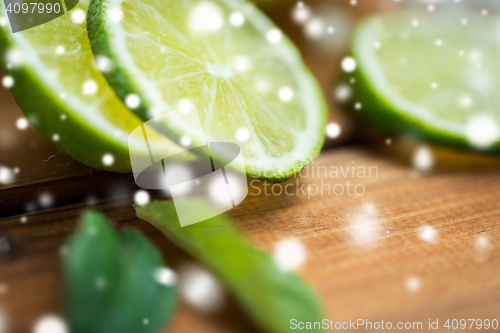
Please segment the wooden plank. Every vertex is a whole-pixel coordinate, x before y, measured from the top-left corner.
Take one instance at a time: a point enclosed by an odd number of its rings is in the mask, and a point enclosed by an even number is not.
[[[295,195],[254,195],[258,189],[270,189],[270,185],[254,184],[247,199],[230,214],[255,245],[272,252],[276,243],[285,238],[298,238],[307,248],[307,261],[299,271],[324,300],[329,319],[342,322],[359,319],[373,321],[421,321],[425,326],[429,319],[435,320],[479,318],[500,319],[500,213],[498,159],[441,150],[434,152],[438,165],[452,169],[439,169],[431,173],[418,173],[408,167],[417,144],[406,144],[394,139],[392,147],[384,147],[385,136],[368,137],[364,142],[376,143],[379,147],[367,149],[354,146],[326,151],[309,169],[321,172],[302,178],[293,178],[282,185]],[[130,176],[96,172],[58,152],[51,142],[30,127],[22,132],[13,126],[22,114],[6,91],[0,88],[0,165],[21,168],[13,184],[0,187],[0,277],[0,306],[7,314],[13,332],[29,332],[35,320],[48,313],[60,313],[63,293],[59,251],[76,227],[77,217],[83,209],[90,207],[104,212],[119,225],[140,228],[159,248],[174,268],[190,259],[149,225],[135,218],[131,195],[135,188]],[[326,53],[304,38],[303,27],[289,21],[289,9],[277,8],[268,12],[299,46],[306,62],[318,80],[328,100],[331,121],[339,122],[343,130],[339,139],[327,140],[327,147],[350,141],[355,133],[364,132],[333,98],[333,90],[340,77],[339,62],[347,52],[348,32],[358,18],[388,7],[399,6],[394,2],[367,1],[353,7],[346,1],[314,1],[311,6],[327,2],[349,19],[344,39]],[[256,332],[255,328],[231,300],[221,313],[213,317],[201,315],[183,303],[169,332]],[[310,186],[346,187],[347,181],[355,185],[364,185],[364,195],[308,195],[300,190]],[[345,176],[331,177],[331,166],[345,170],[351,166],[377,167],[379,177],[361,178],[348,172]],[[46,209],[35,204],[37,211],[26,213],[27,204],[35,202],[42,191],[50,192],[55,198],[54,208]],[[422,226],[433,227],[425,235],[429,240],[433,230],[437,233],[434,243],[421,238]],[[96,197],[93,203],[85,202],[91,195]],[[326,177],[320,167],[328,167]],[[313,7],[320,13],[322,7]],[[22,224],[21,217],[28,219]],[[156,198],[162,193],[154,192]]]
[[[309,177],[292,179],[281,185],[294,184],[344,184],[348,181],[365,186],[366,192],[362,195],[316,195],[308,199],[307,194],[274,196],[256,195],[252,187],[249,197],[230,214],[255,245],[272,252],[275,243],[285,238],[298,238],[307,248],[307,261],[299,271],[313,286],[325,302],[330,319],[340,321],[359,318],[373,321],[423,321],[452,318],[495,318],[500,311],[500,174],[494,170],[441,172],[418,174],[398,162],[374,155],[363,149],[351,147],[325,152],[309,169]],[[17,332],[26,331],[35,319],[42,314],[60,310],[61,289],[58,250],[76,226],[76,219],[85,204],[72,204],[26,215],[29,221],[23,225],[18,216],[0,219],[0,233],[10,237],[13,250],[0,259],[0,283],[7,285],[7,292],[0,296],[0,303],[15,321]],[[137,227],[146,233],[161,249],[174,268],[188,259],[150,226],[134,217],[131,196],[126,196],[101,200],[94,206],[120,225]],[[241,312],[231,313],[227,307],[220,316],[213,318],[202,316],[183,305],[171,331],[175,332],[204,331],[243,331],[247,325]],[[343,177],[312,177],[311,167],[346,167],[359,167],[377,166],[379,172],[378,177],[366,178],[352,177],[352,173]],[[434,243],[419,238],[420,228],[425,225],[433,227],[437,233]],[[412,278],[421,283],[418,290],[410,290],[406,284]]]
[[[310,200],[305,196],[290,202],[287,197],[269,197],[264,204],[237,207],[234,214],[239,221],[252,226],[251,237],[258,246],[271,250],[276,241],[283,237],[295,237],[301,239],[308,249],[310,256],[308,264],[301,271],[325,298],[331,317],[340,320],[363,318],[374,321],[419,320],[457,318],[496,318],[500,308],[500,258],[499,253],[500,221],[500,206],[498,188],[500,176],[496,170],[441,172],[426,174],[416,174],[410,169],[362,151],[344,150],[325,154],[317,161],[318,165],[349,167],[351,159],[358,166],[377,166],[380,172],[379,178],[359,179],[352,177],[337,179],[307,179],[303,182],[314,184],[350,181],[366,185],[366,193],[362,196],[317,196]],[[435,242],[426,242],[419,237],[420,228],[425,225],[433,227],[437,234]],[[406,285],[413,276],[421,282],[420,290],[412,292]]]

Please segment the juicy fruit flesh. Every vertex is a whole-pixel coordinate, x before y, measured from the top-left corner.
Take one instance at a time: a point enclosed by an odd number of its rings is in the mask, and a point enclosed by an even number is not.
[[[142,121],[127,109],[118,98],[96,66],[87,35],[85,20],[74,20],[73,13],[78,12],[85,15],[89,2],[84,0],[70,12],[59,18],[34,28],[14,34],[11,37],[19,47],[7,52],[7,57],[11,56],[18,57],[20,63],[28,62],[37,73],[57,95],[57,97],[62,103],[66,104],[90,125],[106,135],[112,140],[116,140],[122,145],[126,145],[128,136],[131,131],[141,125]],[[174,144],[155,132],[150,141],[163,145],[166,151]],[[61,115],[61,127],[64,126],[65,115]],[[36,121],[36,117],[27,116],[29,120]],[[57,134],[60,141],[66,139],[61,135]],[[52,110],[43,110],[44,113]]]
[[[298,135],[306,129],[307,122],[306,109],[307,101],[302,84],[295,76],[291,67],[284,61],[281,47],[264,41],[266,37],[253,25],[246,22],[240,26],[234,26],[229,22],[233,11],[222,1],[155,1],[144,3],[132,0],[124,2],[113,1],[123,12],[122,26],[125,33],[126,50],[133,55],[134,64],[143,76],[144,81],[154,82],[155,96],[161,96],[162,100],[155,100],[154,95],[150,99],[158,103],[151,108],[177,109],[184,100],[196,105],[208,140],[213,141],[227,141],[239,143],[245,158],[261,155],[278,158],[291,152],[301,139]],[[142,75],[135,73],[134,78]],[[237,135],[245,132],[249,135]]]
[[[443,14],[425,12],[401,13],[379,20],[373,20],[366,39],[361,42],[371,48],[360,57],[372,57],[378,63],[364,66],[371,74],[383,79],[375,83],[375,87],[384,87],[388,99],[392,100],[393,96],[398,96],[418,107],[414,108],[414,116],[441,128],[456,133],[465,134],[466,130],[464,126],[476,116],[485,116],[493,122],[500,124],[500,114],[497,107],[500,103],[500,97],[497,93],[500,87],[500,67],[497,60],[500,56],[500,41],[496,34],[499,29],[498,19],[471,12],[456,11]]]

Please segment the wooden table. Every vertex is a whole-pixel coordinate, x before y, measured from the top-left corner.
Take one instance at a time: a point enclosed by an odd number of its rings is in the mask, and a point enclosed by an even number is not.
[[[308,195],[301,192],[291,195],[255,195],[257,190],[252,187],[246,200],[229,213],[255,245],[272,252],[277,241],[288,238],[299,239],[307,248],[307,261],[299,271],[323,299],[329,319],[340,322],[363,319],[373,322],[422,322],[425,332],[429,320],[439,320],[441,329],[446,319],[500,319],[500,182],[499,161],[493,158],[479,158],[442,151],[436,157],[444,167],[425,173],[417,172],[406,162],[412,151],[404,144],[382,149],[360,144],[335,146],[349,141],[357,125],[348,115],[339,113],[331,99],[332,118],[346,129],[340,139],[327,142],[328,147],[309,169],[314,169],[316,176],[300,177],[287,181],[289,193],[303,185],[314,193],[314,186],[336,188],[338,194]],[[22,115],[8,93],[3,89],[0,96],[0,165],[20,168],[14,184],[0,187],[0,307],[7,316],[12,332],[29,332],[35,320],[43,315],[61,312],[60,248],[76,228],[79,212],[88,208],[99,210],[119,224],[140,229],[156,244],[174,268],[189,259],[148,224],[137,219],[131,206],[133,193],[137,190],[131,175],[114,174],[92,170],[58,151],[51,143],[32,128],[20,132],[14,126],[16,119]],[[251,332],[256,330],[230,299],[227,306],[215,316],[201,315],[183,303],[168,332]],[[329,97],[332,89],[331,74],[335,74],[342,49],[330,60],[308,55],[307,59]],[[330,167],[346,170],[352,166],[372,168],[372,177],[363,178],[349,172],[334,178]],[[365,191],[362,195],[350,195],[345,192],[347,180]],[[51,207],[42,208],[37,200],[44,193],[55,199]],[[272,11],[272,16],[279,22],[281,16]],[[155,198],[163,197],[161,193],[153,192]],[[340,195],[340,185],[344,185],[344,193]]]

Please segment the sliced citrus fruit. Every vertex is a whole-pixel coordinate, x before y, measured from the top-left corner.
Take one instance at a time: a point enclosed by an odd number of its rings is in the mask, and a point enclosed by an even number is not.
[[[204,131],[195,131],[187,116],[172,117],[169,122],[158,122],[155,127],[177,142],[187,137],[191,143],[211,142],[232,142],[240,145],[245,161],[247,174],[275,181],[282,181],[297,173],[317,156],[323,144],[327,112],[325,100],[315,80],[303,63],[297,50],[281,31],[252,4],[245,1],[229,0],[157,1],[123,0],[101,0],[90,3],[88,30],[94,54],[111,58],[114,69],[105,74],[108,80],[119,96],[145,121],[158,113],[194,105],[198,111]]]
[[[3,2],[0,6],[0,57],[4,73],[3,85],[9,87],[16,101],[32,125],[45,136],[51,139],[59,149],[85,164],[98,169],[120,172],[131,172],[128,143],[128,137],[132,130],[144,123],[127,109],[109,86],[97,66],[104,70],[109,66],[109,59],[97,58],[97,65],[91,51],[85,25],[85,14],[90,1],[80,1],[79,5],[70,12],[48,23],[17,33],[12,33]],[[178,147],[169,140],[156,132],[149,142],[164,149],[167,156]],[[130,139],[130,149],[139,157],[150,158],[139,137]]]
[[[410,11],[394,13],[368,19],[360,24],[353,38],[352,52],[357,62],[347,57],[343,63],[344,70],[352,71],[351,83],[354,90],[354,108],[368,121],[388,131],[421,137],[433,142],[463,148],[500,152],[500,67],[497,63],[500,56],[499,17],[473,11],[448,9],[430,11]]]

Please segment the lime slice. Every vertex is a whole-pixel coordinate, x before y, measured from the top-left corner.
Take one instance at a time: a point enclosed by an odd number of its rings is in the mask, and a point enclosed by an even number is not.
[[[85,28],[85,14],[90,1],[80,1],[79,5],[70,12],[48,23],[17,33],[12,33],[8,21],[3,2],[0,6],[0,38],[1,58],[4,74],[3,85],[10,88],[16,101],[32,125],[45,136],[52,140],[59,149],[87,165],[99,169],[120,172],[131,172],[128,144],[128,137],[132,130],[141,125],[142,121],[127,109],[116,96],[96,66]],[[158,145],[169,155],[177,146],[160,134],[154,132],[153,144]],[[150,158],[140,138],[132,138],[130,142],[130,149],[139,157]],[[108,65],[105,59],[98,59],[98,63],[103,69]]]
[[[368,121],[390,132],[409,134],[437,143],[463,148],[500,152],[500,107],[500,93],[500,67],[497,62],[500,57],[499,18],[471,11],[447,9],[437,9],[433,11],[411,11],[394,13],[369,19],[360,24],[354,36],[352,50],[357,63],[347,57],[343,63],[344,70],[353,71],[350,79],[354,90],[354,108]]]
[[[170,118],[168,123],[156,122],[157,128],[178,143],[185,137],[195,145],[202,142],[232,142],[240,145],[245,161],[247,174],[277,182],[282,181],[297,173],[318,155],[324,141],[327,110],[325,100],[316,82],[302,61],[295,47],[254,5],[245,1],[227,0],[160,1],[120,0],[92,1],[89,13],[89,34],[94,55],[110,57],[115,68],[105,75],[117,93],[131,107],[142,118],[147,121],[158,113],[194,105],[198,111],[204,131],[196,131],[193,123],[181,115]]]

